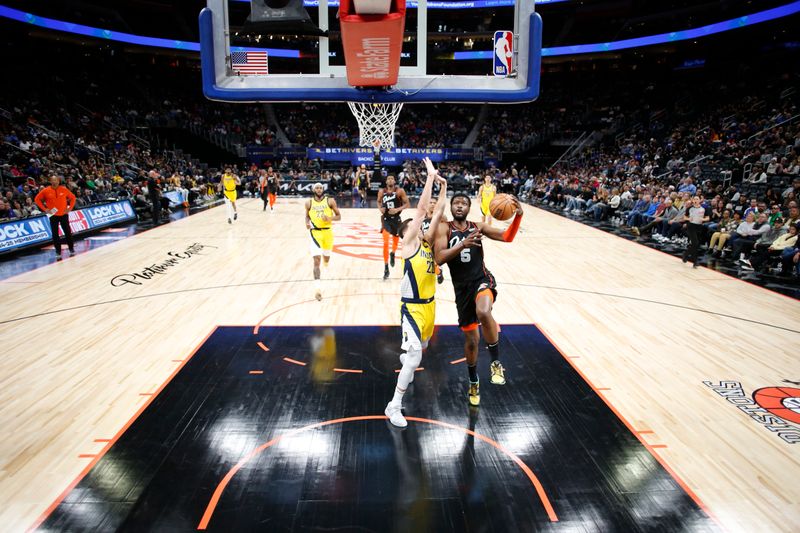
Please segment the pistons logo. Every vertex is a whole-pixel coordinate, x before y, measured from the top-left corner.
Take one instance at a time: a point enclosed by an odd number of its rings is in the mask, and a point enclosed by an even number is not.
[[[755,423],[759,424],[784,441],[789,444],[800,444],[800,388],[795,387],[775,386],[766,387],[755,390],[750,396],[739,381],[728,380],[726,381],[704,381],[704,384],[721,397],[744,413]],[[797,381],[784,380],[785,383],[800,385]]]
[[[753,394],[753,398],[758,405],[772,414],[792,423],[800,425],[800,389],[792,387],[767,387],[756,390]]]

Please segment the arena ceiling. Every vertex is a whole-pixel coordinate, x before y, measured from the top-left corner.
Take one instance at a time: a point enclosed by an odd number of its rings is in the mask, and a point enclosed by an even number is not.
[[[542,3],[536,7],[545,21],[544,47],[553,47],[594,42],[614,41],[679,30],[683,30],[737,17],[787,4],[789,0],[735,0],[713,1],[675,0],[662,1],[642,0],[565,0],[557,2]],[[4,5],[46,17],[140,35],[190,41],[198,41],[197,15],[206,2],[199,0],[172,2],[160,0],[65,0],[54,2],[47,0],[4,0]],[[441,33],[453,35],[475,32],[480,27],[489,33],[498,22],[502,23],[510,8],[487,9],[449,9],[429,10],[429,28],[443,28]],[[249,11],[249,3],[240,1],[232,1],[232,19],[243,19]]]

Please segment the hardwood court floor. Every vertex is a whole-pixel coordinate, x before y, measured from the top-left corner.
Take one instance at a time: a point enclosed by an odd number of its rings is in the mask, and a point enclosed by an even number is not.
[[[314,302],[307,234],[302,224],[301,200],[281,199],[277,213],[262,213],[259,202],[242,200],[239,220],[228,226],[222,209],[211,210],[1,282],[3,307],[0,311],[0,423],[5,437],[0,444],[0,522],[9,530],[24,530],[44,518],[83,471],[87,471],[218,325],[310,326],[397,325],[398,267],[389,282],[383,282],[375,209],[346,209],[335,231],[337,250],[323,276],[324,301]],[[790,424],[799,407],[788,397],[800,388],[800,303],[706,269],[693,270],[677,259],[528,206],[525,220],[514,244],[486,242],[487,265],[498,279],[500,293],[494,312],[500,324],[535,324],[630,431],[687,493],[725,529],[733,531],[796,531],[800,526],[796,485],[800,475],[800,424]],[[456,324],[451,284],[447,280],[438,293],[437,324]],[[783,419],[759,410],[751,395],[762,388],[756,399]],[[376,415],[381,412],[342,412],[342,417]]]

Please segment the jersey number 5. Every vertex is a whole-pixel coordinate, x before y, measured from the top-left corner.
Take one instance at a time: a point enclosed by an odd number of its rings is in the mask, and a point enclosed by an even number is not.
[[[470,248],[463,248],[460,253],[460,259],[462,263],[469,263],[471,260],[471,255]],[[455,247],[462,240],[457,237],[453,237],[450,241],[450,247]]]

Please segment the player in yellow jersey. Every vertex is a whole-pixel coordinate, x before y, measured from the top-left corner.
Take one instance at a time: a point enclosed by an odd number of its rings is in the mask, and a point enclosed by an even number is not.
[[[320,269],[321,257],[326,267],[329,263],[331,251],[333,247],[333,234],[331,222],[342,220],[335,200],[325,195],[322,183],[317,182],[312,187],[313,195],[311,199],[305,202],[305,220],[306,226],[310,233],[310,248],[314,263],[315,294],[316,300],[322,300],[320,281]]]
[[[427,179],[413,218],[407,219],[401,224],[399,232],[402,240],[402,250],[404,272],[401,284],[401,325],[402,339],[400,359],[402,366],[392,400],[386,406],[385,413],[392,424],[398,427],[407,427],[407,422],[401,411],[403,397],[421,361],[423,351],[433,333],[435,317],[435,300],[436,278],[433,245],[435,234],[442,216],[446,201],[446,181],[436,172],[429,158],[424,159],[427,169]],[[440,185],[440,193],[432,218],[428,233],[423,234],[422,225],[430,202],[434,180]]]
[[[431,198],[426,212],[426,216],[423,220],[422,225],[422,230],[423,234],[427,234],[430,227],[432,219],[438,200]],[[443,273],[440,266],[436,263],[435,270],[437,277],[437,283],[442,284],[444,280]],[[447,222],[445,215],[442,215],[441,222]]]
[[[228,223],[230,224],[239,217],[235,203],[237,198],[237,188],[241,183],[240,178],[236,175],[232,173],[230,167],[226,167],[223,175],[220,181],[220,188],[224,194],[225,200]]]
[[[489,207],[496,194],[496,186],[492,183],[492,179],[490,175],[486,175],[484,178],[484,182],[479,189],[478,196],[480,203],[480,207],[482,215],[482,222],[486,223],[490,225],[492,219]]]

